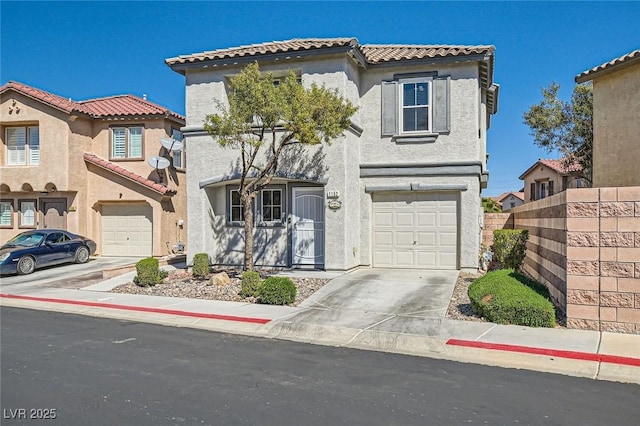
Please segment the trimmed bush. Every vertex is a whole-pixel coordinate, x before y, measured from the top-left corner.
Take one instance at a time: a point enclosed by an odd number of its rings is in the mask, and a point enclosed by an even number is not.
[[[493,235],[494,239],[493,244],[494,259],[501,264],[503,268],[519,270],[526,255],[526,243],[528,239],[528,230],[519,230],[503,229],[493,231]]]
[[[541,284],[511,269],[504,269],[486,273],[485,275],[477,279],[469,286],[468,293],[473,310],[479,315],[490,321],[500,324],[511,324],[538,327],[554,327],[556,323],[554,306],[551,302],[548,290]]]
[[[262,282],[258,289],[258,294],[260,302],[261,303],[273,305],[282,305],[294,303],[297,292],[297,288],[290,278],[284,277],[269,277]]]
[[[258,273],[254,271],[246,271],[242,274],[241,281],[241,289],[240,296],[244,298],[249,297],[253,297],[258,295],[258,289],[262,283],[262,279]]]
[[[209,274],[210,270],[209,257],[207,253],[197,253],[194,257],[193,262],[192,273],[194,277],[199,278],[204,278]]]
[[[159,262],[157,258],[149,257],[136,262],[136,270],[137,274],[133,280],[135,284],[142,287],[153,286],[162,282],[163,279],[167,277],[168,272],[159,269]]]

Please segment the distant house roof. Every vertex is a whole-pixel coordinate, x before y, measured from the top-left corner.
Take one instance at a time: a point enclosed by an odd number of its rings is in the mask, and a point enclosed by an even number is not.
[[[612,72],[640,62],[640,49],[638,49],[607,62],[591,69],[583,72],[575,77],[575,81],[578,83],[582,83]]]
[[[494,198],[494,199],[500,203],[506,198],[510,195],[512,195],[517,198],[518,198],[523,201],[524,201],[524,192],[517,192],[511,191],[513,192],[505,192]]]
[[[567,166],[564,159],[540,159],[525,171],[519,178],[522,180],[528,174],[536,167],[540,164],[548,167],[553,170],[562,175],[568,175],[582,171],[582,167],[579,163],[575,162]]]
[[[84,160],[89,163],[120,176],[133,182],[137,183],[162,195],[174,195],[175,191],[161,184],[155,182],[140,175],[99,157],[93,154],[85,153],[84,156]]]
[[[19,82],[9,81],[0,88],[0,95],[10,90],[16,91],[26,96],[39,101],[67,113],[78,113],[85,114],[93,118],[109,118],[131,116],[154,116],[161,115],[184,124],[185,117],[159,105],[142,98],[129,94],[79,101],[75,101],[69,98],[65,98]]]

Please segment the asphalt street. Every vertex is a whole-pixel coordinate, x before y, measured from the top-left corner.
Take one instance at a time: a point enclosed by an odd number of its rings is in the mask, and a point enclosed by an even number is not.
[[[632,425],[640,416],[640,386],[526,371],[343,348],[329,347],[124,321],[3,307],[0,311],[1,333],[1,392],[2,424],[47,424],[35,418],[54,414],[59,425],[146,425],[169,424],[199,425],[238,424],[263,425],[450,425],[454,424],[589,425]]]

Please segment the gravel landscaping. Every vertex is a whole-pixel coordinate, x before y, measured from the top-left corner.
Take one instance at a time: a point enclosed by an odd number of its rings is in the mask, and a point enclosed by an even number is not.
[[[174,271],[162,283],[151,287],[141,287],[131,282],[115,288],[111,292],[121,293],[176,297],[253,303],[257,302],[254,297],[243,298],[239,295],[241,288],[240,271],[225,271],[230,279],[230,283],[223,285],[211,284],[209,277],[202,279],[193,278],[190,272],[182,271]],[[297,288],[296,301],[289,306],[296,306],[309,297],[330,281],[329,279],[307,278],[291,278]]]

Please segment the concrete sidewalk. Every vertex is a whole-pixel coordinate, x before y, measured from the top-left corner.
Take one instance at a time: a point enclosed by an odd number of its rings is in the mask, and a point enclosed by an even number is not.
[[[413,304],[399,300],[389,306],[405,306],[402,311],[388,312],[383,303],[399,297],[381,287],[369,293],[369,298],[360,295],[340,303],[327,303],[340,291],[356,291],[358,286],[382,286],[385,282],[376,280],[377,270],[361,270],[346,274],[319,272],[300,272],[309,276],[332,278],[331,282],[298,307],[260,305],[247,303],[110,293],[112,288],[132,280],[134,272],[122,275],[79,290],[54,288],[0,289],[0,305],[137,321],[278,339],[413,355],[513,368],[519,368],[640,384],[640,336],[593,331],[537,328],[455,320],[444,318],[443,302],[450,299],[450,278],[445,274],[412,276],[412,272],[394,274],[402,285],[402,291],[412,294]],[[415,305],[415,295],[425,291],[434,296]],[[415,284],[418,279],[423,279],[422,285]]]

